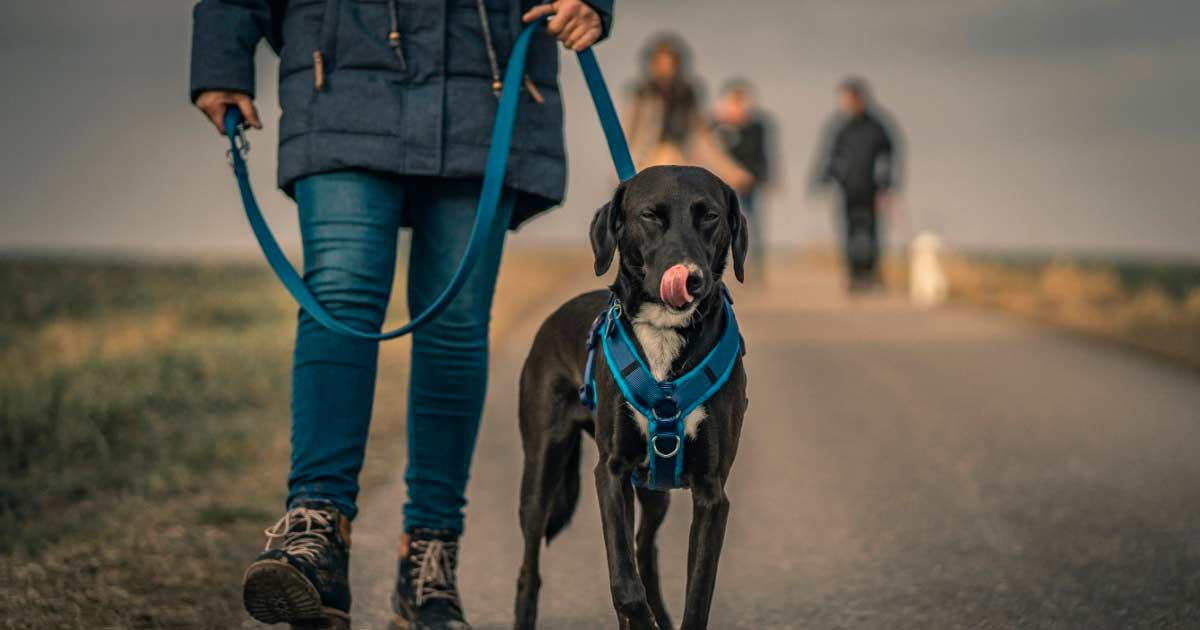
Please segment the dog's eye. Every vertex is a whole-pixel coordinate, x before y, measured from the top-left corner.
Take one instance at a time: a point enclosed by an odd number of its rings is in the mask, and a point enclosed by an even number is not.
[[[709,211],[704,215],[702,220],[706,223],[710,223],[718,221],[721,219],[721,214],[715,211]]]
[[[643,220],[648,222],[659,223],[661,218],[652,210],[645,210],[639,213],[639,217]]]

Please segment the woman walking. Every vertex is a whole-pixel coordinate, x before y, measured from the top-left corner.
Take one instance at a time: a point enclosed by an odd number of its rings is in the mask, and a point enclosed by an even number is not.
[[[639,170],[655,165],[682,164],[701,166],[713,171],[737,191],[746,190],[753,182],[752,176],[727,155],[714,136],[702,104],[701,90],[689,74],[690,56],[687,46],[680,37],[669,33],[656,35],[648,42],[643,55],[642,77],[631,89],[622,118],[626,123],[627,134],[632,156]]]
[[[410,312],[421,312],[447,284],[464,249],[473,223],[504,66],[522,24],[553,13],[546,29],[568,48],[582,51],[606,35],[611,24],[612,0],[557,0],[549,4],[512,0],[369,2],[346,0],[201,0],[195,7],[190,98],[222,134],[224,109],[237,106],[251,127],[262,128],[254,103],[254,51],[264,37],[280,57],[279,186],[297,202],[303,244],[305,281],[325,307],[343,322],[366,331],[380,331],[391,292],[398,228],[412,228],[407,295]],[[378,343],[332,333],[301,311],[297,328],[292,375],[292,454],[285,513],[267,532],[266,550],[247,568],[243,588],[247,611],[262,622],[349,629],[350,596],[348,574],[350,535],[373,400]],[[490,233],[486,249],[455,301],[437,319],[413,334],[408,407],[407,499],[393,607],[399,628],[464,630],[467,626],[455,580],[467,481],[486,390],[490,309],[505,233],[504,224]],[[531,45],[501,206],[511,228],[562,201],[565,183],[562,108],[557,82],[557,52],[552,39],[539,36]]]

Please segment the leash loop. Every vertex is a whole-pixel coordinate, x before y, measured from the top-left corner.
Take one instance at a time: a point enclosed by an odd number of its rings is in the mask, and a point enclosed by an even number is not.
[[[253,193],[245,160],[250,148],[244,132],[242,114],[236,106],[227,107],[224,122],[229,145],[226,155],[233,169],[247,219],[269,265],[299,305],[315,320],[331,331],[348,336],[377,341],[391,339],[407,334],[431,321],[447,308],[465,283],[470,271],[485,248],[485,242],[494,225],[510,222],[511,203],[501,203],[508,158],[515,125],[524,68],[533,33],[548,16],[526,26],[514,44],[509,57],[492,132],[475,220],[463,255],[449,283],[432,303],[403,326],[387,332],[377,332],[353,328],[343,323],[327,311],[286,257],[266,222]],[[589,48],[577,55],[609,148],[620,181],[630,179],[635,172],[620,123],[593,51]]]

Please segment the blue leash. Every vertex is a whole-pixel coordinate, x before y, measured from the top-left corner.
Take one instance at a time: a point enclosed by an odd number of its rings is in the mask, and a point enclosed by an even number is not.
[[[394,330],[378,333],[351,328],[338,320],[324,308],[283,253],[265,220],[253,194],[244,157],[248,147],[242,135],[243,118],[237,107],[228,108],[223,119],[230,144],[229,155],[247,218],[270,267],[301,307],[318,322],[330,330],[344,335],[373,340],[388,340],[407,334],[432,320],[448,306],[462,287],[484,248],[487,236],[496,221],[508,221],[506,214],[498,211],[515,122],[521,84],[529,46],[533,34],[541,20],[527,25],[519,36],[510,55],[494,124],[476,217],[465,252],[450,282],[432,304],[406,324]],[[601,124],[619,178],[622,182],[634,176],[635,171],[620,123],[593,51],[589,48],[578,53],[578,58]]]

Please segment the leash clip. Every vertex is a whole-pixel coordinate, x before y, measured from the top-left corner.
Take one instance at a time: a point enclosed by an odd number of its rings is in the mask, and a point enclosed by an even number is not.
[[[250,148],[250,143],[245,133],[245,124],[237,124],[233,142],[240,157],[244,159],[248,155]],[[228,164],[234,167],[234,148],[230,148],[225,151]]]

